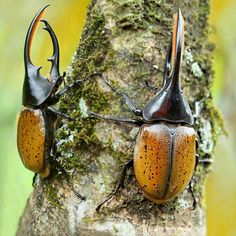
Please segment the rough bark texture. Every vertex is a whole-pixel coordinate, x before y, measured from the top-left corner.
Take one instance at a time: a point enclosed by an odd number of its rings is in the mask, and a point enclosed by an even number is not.
[[[145,199],[135,180],[133,170],[129,171],[125,184],[125,188],[104,206],[99,214],[95,211],[96,206],[113,190],[120,176],[121,166],[128,160],[132,158],[132,151],[138,128],[128,125],[114,123],[86,118],[86,106],[95,112],[102,114],[111,114],[122,117],[132,117],[125,105],[121,103],[121,98],[112,92],[98,76],[86,82],[79,88],[64,96],[61,102],[61,110],[71,115],[77,121],[71,122],[63,120],[58,124],[57,135],[57,150],[60,162],[70,174],[71,180],[82,195],[87,197],[86,202],[76,198],[64,180],[56,172],[47,180],[38,179],[37,186],[29,199],[23,215],[20,220],[18,235],[87,235],[91,236],[100,235],[148,235],[205,235],[206,231],[205,218],[205,209],[202,201],[204,180],[209,168],[199,165],[196,170],[192,182],[198,207],[192,211],[193,198],[187,188],[178,198],[164,205],[157,205]],[[173,15],[180,7],[185,20],[185,48],[181,72],[182,86],[192,109],[196,116],[196,121],[194,127],[197,131],[199,138],[198,152],[201,158],[212,158],[212,152],[217,136],[221,129],[219,116],[212,103],[211,90],[212,78],[211,58],[213,46],[207,41],[208,33],[208,27],[209,1],[198,0],[186,1],[178,0],[174,1],[148,0],[92,0],[89,8],[87,21],[80,44],[75,54],[69,72],[73,79],[79,78],[83,79],[96,71],[103,72],[114,84],[120,91],[124,91],[134,99],[139,107],[143,107],[148,100],[154,95],[154,91],[146,87],[145,80],[160,88],[162,80],[162,75],[156,68],[162,69],[166,50],[172,31]]]

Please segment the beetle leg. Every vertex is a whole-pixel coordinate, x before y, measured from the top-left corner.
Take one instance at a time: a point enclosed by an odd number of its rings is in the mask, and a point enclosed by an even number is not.
[[[213,162],[213,160],[209,158],[204,158],[206,159],[198,159],[198,164],[206,164],[206,165],[214,163]]]
[[[72,184],[69,180],[68,174],[67,173],[63,167],[62,167],[58,161],[56,161],[54,156],[52,154],[52,158],[51,161],[53,161],[53,162],[58,169],[59,167],[59,169],[64,176],[70,188],[76,196],[82,200],[84,200],[87,198],[83,196],[79,193],[79,192],[75,190]]]
[[[198,154],[196,154],[196,158],[195,171],[198,164],[208,165],[213,163],[213,160],[208,158],[200,159]],[[196,150],[198,150],[199,146],[199,142],[197,137],[196,139]]]
[[[60,116],[61,117],[67,119],[71,121],[73,119],[71,117],[66,114],[61,112],[57,110],[52,107],[48,106],[47,109],[51,112],[55,114],[56,116]]]
[[[213,163],[213,160],[209,158],[200,159],[198,154],[196,154],[196,158],[195,171],[198,164],[206,165],[209,165]]]
[[[213,160],[209,158],[200,159],[198,153],[196,156],[196,163],[195,170],[197,166],[197,165],[201,164],[202,165],[205,167],[213,163]]]
[[[131,167],[133,164],[133,159],[132,159],[128,161],[124,164],[122,171],[120,179],[114,191],[102,202],[96,207],[96,211],[99,212],[99,211],[102,206],[103,205],[110,199],[118,192],[120,188],[124,187],[124,182],[126,175],[127,169]]]
[[[189,189],[193,199],[192,211],[193,210],[197,209],[196,208],[197,202],[194,194],[192,185],[192,181],[190,181],[189,185]]]
[[[36,172],[33,177],[32,183],[32,187],[35,187],[36,186],[36,182],[37,174]]]
[[[144,82],[146,87],[154,91],[154,92],[158,92],[158,88],[154,86],[149,82],[151,81],[145,80]]]
[[[100,74],[102,79],[103,79],[106,84],[110,87],[112,91],[123,97],[123,101],[125,102],[129,109],[134,115],[138,116],[142,116],[142,110],[138,108],[137,107],[133,101],[131,99],[126,93],[124,93],[117,91],[117,89],[113,87],[109,80],[104,76],[105,75]]]
[[[120,123],[126,123],[135,125],[140,126],[144,123],[143,122],[142,120],[137,120],[124,118],[112,117],[105,116],[89,111],[88,110],[88,114],[93,118],[100,119],[109,120],[107,121],[112,121]]]
[[[86,81],[96,75],[99,75],[96,73],[94,73],[90,75],[86,78],[82,80],[78,79],[79,80],[76,80],[70,84],[66,85],[64,88],[59,91],[57,91],[55,95],[56,99],[60,99],[60,97],[66,93],[71,89],[75,87],[79,86]]]
[[[69,91],[69,90],[73,88],[81,85],[84,81],[82,80],[77,80],[71,83],[72,84],[67,85],[62,89],[60,91],[56,92],[55,97],[58,99],[63,95]]]

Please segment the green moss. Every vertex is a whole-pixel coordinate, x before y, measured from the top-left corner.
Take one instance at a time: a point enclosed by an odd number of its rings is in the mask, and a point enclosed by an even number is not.
[[[208,99],[206,100],[207,110],[209,111],[211,119],[212,129],[213,139],[214,143],[216,143],[218,136],[223,133],[226,135],[227,133],[225,129],[224,128],[224,122],[223,117],[221,113],[215,106],[212,100]]]
[[[117,33],[126,30],[130,30],[145,29],[153,25],[152,32],[157,32],[162,34],[162,31],[156,27],[156,24],[161,22],[163,25],[167,25],[169,21],[169,17],[172,13],[172,5],[165,2],[159,3],[153,0],[149,1],[137,0],[113,0],[112,3],[115,7],[115,12],[113,16],[115,22],[117,27]],[[166,11],[161,11],[161,5]]]
[[[74,59],[71,66],[73,71],[73,78],[85,78],[90,75],[97,71],[103,71],[107,67],[109,63],[105,65],[103,64],[104,58],[110,55],[107,55],[109,46],[109,42],[107,36],[107,32],[108,30],[105,25],[105,21],[104,17],[97,8],[93,8],[88,17],[86,26],[81,39],[80,44],[76,51]],[[111,49],[108,53],[112,54]]]
[[[141,0],[136,1],[130,0],[117,0],[112,3],[116,5],[116,13],[114,16],[116,23],[117,26],[122,29],[127,29],[129,28],[133,29],[142,28],[144,27],[143,22],[143,4],[142,6],[143,1]]]
[[[90,152],[99,154],[101,147],[100,143],[96,136],[94,127],[98,120],[83,117],[83,115],[80,109],[79,104],[80,98],[83,98],[87,106],[94,112],[99,112],[104,111],[107,109],[109,101],[109,96],[98,88],[96,80],[97,75],[92,77],[82,84],[82,85],[72,92],[67,94],[61,99],[60,110],[70,115],[74,120],[73,122],[63,121],[67,123],[65,129],[59,128],[57,132],[57,139],[62,144],[58,146],[57,151],[68,158],[63,158],[63,165],[67,169],[76,168],[80,173],[84,173],[90,161],[86,159],[86,153]],[[89,24],[86,25],[82,36],[80,45],[77,49],[70,69],[72,73],[71,76],[72,80],[80,79],[84,79],[96,72],[102,72],[109,66],[109,59],[105,66],[103,63],[105,58],[111,58],[113,54],[110,49],[108,53],[109,44],[104,16],[100,12],[100,10],[95,7],[91,9],[88,19]],[[73,140],[71,142],[68,137],[69,137]],[[59,127],[63,127],[61,123]]]
[[[46,186],[45,184],[45,191],[44,191],[46,195],[47,199],[51,205],[57,208],[62,208],[62,204],[60,202],[57,194],[58,190],[53,186],[51,184],[47,184]]]
[[[123,151],[119,151],[115,150],[114,146],[111,140],[108,140],[107,147],[107,148],[110,152],[113,157],[120,163],[123,165],[124,165],[126,161],[130,160],[132,157],[132,152],[127,152],[127,150]]]
[[[81,221],[84,223],[89,224],[93,224],[95,220],[94,218],[88,217],[84,217],[84,219],[83,217]]]

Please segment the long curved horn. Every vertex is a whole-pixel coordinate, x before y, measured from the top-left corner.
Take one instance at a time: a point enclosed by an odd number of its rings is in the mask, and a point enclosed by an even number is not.
[[[30,55],[32,43],[32,41],[34,37],[36,31],[38,27],[40,21],[43,16],[46,9],[49,5],[46,5],[36,14],[31,23],[28,30],[25,41],[24,53],[25,69],[27,74],[30,66],[31,67],[34,66],[31,60]]]
[[[53,53],[52,57],[48,58],[48,62],[49,60],[52,64],[50,72],[50,79],[52,83],[56,82],[59,77],[60,77],[59,66],[59,44],[56,36],[54,32],[49,23],[45,20],[41,20],[45,25],[45,27],[43,29],[47,31],[50,35],[53,45]]]

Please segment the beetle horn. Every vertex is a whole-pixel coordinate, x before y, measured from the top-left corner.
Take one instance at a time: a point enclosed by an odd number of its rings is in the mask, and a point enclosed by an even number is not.
[[[186,99],[183,94],[180,87],[179,80],[180,65],[181,63],[182,50],[184,41],[184,22],[180,9],[175,17],[173,32],[169,46],[167,52],[165,63],[165,68],[163,78],[163,87],[149,103],[144,107],[143,112],[143,116],[145,120],[152,121],[154,120],[159,121],[163,120],[176,123],[186,123],[191,125],[193,123],[193,119],[191,111]]]
[[[184,22],[180,8],[175,16],[174,23],[174,27],[172,35],[172,39],[169,44],[168,47],[165,61],[163,79],[163,88],[168,86],[170,84],[171,80],[170,78],[172,73],[174,77],[172,80],[173,81],[178,85],[179,81],[179,73],[181,61],[182,51],[182,49],[184,45]]]
[[[178,13],[175,17],[174,24],[172,39],[172,47],[171,45],[172,53],[171,60],[172,68],[171,75],[172,79],[170,83],[172,87],[178,86],[179,88],[179,75],[181,60],[182,55],[182,51],[184,44],[184,22],[181,11],[179,8]]]
[[[181,62],[182,50],[184,43],[184,23],[183,19],[180,8],[177,15],[175,15],[174,26],[174,27],[170,43],[169,43],[166,56],[164,68],[163,81],[163,88],[166,88],[172,81],[172,86],[179,86],[179,76],[180,66]]]
[[[59,69],[59,44],[56,36],[54,32],[49,23],[45,20],[41,20],[45,25],[45,27],[43,29],[47,31],[50,35],[53,45],[53,53],[52,57],[48,58],[48,62],[49,60],[52,64],[50,72],[50,79],[53,83],[57,81],[57,80],[60,76]]]
[[[46,9],[49,5],[46,5],[36,14],[31,23],[28,30],[25,41],[24,54],[25,70],[26,76],[30,76],[28,75],[31,74],[32,67],[34,67],[34,69],[38,71],[41,67],[38,67],[34,66],[31,60],[30,55],[32,43],[35,33],[38,27],[40,21],[43,16]]]
[[[172,49],[172,42],[171,40],[168,46],[167,51],[167,52],[165,60],[164,68],[163,79],[162,89],[163,89],[168,86],[169,83],[167,83],[171,80],[168,80],[168,76],[171,70],[171,65]]]
[[[40,21],[42,18],[45,11],[45,9],[50,5],[47,5],[41,9],[34,17],[30,25],[26,35],[24,51],[25,73],[24,83],[23,85],[22,104],[25,105],[38,106],[45,102],[46,100],[50,95],[56,83],[52,83],[46,78],[40,75],[40,71],[41,67],[33,65],[30,56],[31,47],[33,38]],[[56,73],[51,73],[54,74]]]

